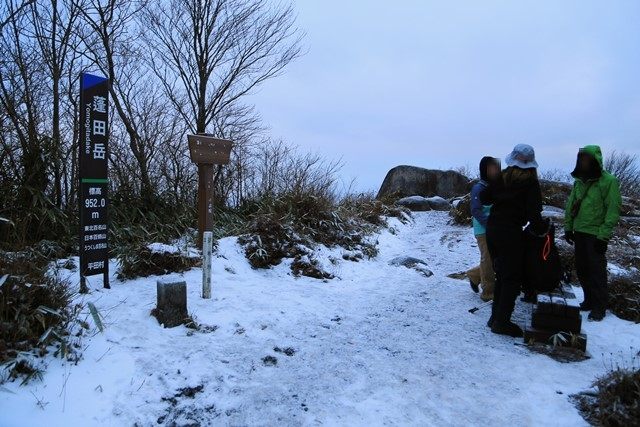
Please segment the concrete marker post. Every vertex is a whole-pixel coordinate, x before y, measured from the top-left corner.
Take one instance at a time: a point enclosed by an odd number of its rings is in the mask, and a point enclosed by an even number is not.
[[[211,299],[211,272],[212,264],[211,266],[212,256],[212,249],[213,233],[209,231],[203,232],[203,262],[202,269],[203,273],[202,288],[202,297],[205,299]]]

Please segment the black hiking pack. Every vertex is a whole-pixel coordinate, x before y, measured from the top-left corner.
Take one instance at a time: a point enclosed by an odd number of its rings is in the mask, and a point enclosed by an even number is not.
[[[527,226],[524,232],[525,250],[525,288],[539,292],[549,292],[559,287],[562,277],[562,269],[560,256],[555,243],[555,227],[551,222],[547,233],[543,235],[537,235],[532,233]]]

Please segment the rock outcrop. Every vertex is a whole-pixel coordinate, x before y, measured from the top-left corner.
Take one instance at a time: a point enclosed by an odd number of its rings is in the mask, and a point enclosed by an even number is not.
[[[417,195],[425,197],[438,196],[445,198],[450,198],[466,194],[469,190],[469,179],[460,173],[453,171],[432,170],[413,166],[408,166],[404,165],[395,167],[388,172],[382,184],[378,193],[377,198],[394,197],[399,198]]]

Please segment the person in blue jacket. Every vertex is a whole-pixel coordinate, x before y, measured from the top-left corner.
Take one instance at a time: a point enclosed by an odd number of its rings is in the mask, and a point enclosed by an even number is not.
[[[486,239],[486,227],[491,206],[482,204],[480,200],[480,195],[487,187],[489,181],[493,180],[500,175],[501,168],[499,160],[492,157],[486,156],[481,159],[479,167],[480,171],[480,180],[472,186],[471,195],[471,210],[474,232],[480,253],[480,264],[466,272],[471,288],[477,294],[480,290],[480,284],[482,287],[481,299],[486,302],[492,300],[494,295],[495,275]]]

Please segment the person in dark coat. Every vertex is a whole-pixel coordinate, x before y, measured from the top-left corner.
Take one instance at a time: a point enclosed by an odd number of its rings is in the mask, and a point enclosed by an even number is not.
[[[542,234],[548,227],[541,217],[542,205],[542,197],[536,170],[538,166],[533,147],[525,144],[517,144],[505,160],[507,167],[497,179],[491,181],[488,187],[481,195],[482,204],[492,205],[487,224],[487,241],[496,274],[496,281],[491,316],[488,325],[493,333],[519,337],[523,335],[522,329],[510,320],[524,279],[524,257],[525,245],[523,233],[523,227],[528,224],[533,231]]]

